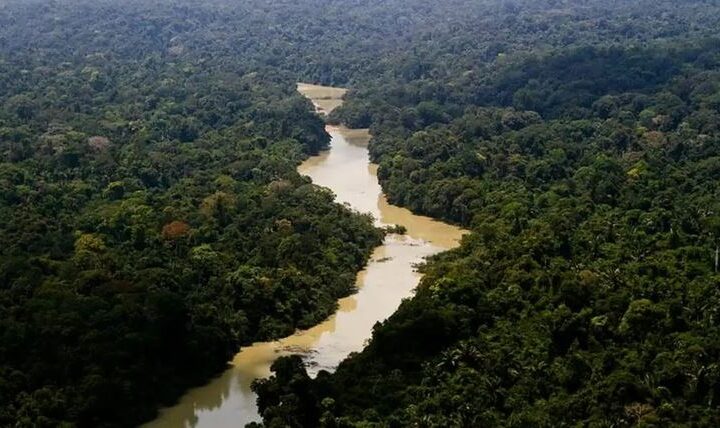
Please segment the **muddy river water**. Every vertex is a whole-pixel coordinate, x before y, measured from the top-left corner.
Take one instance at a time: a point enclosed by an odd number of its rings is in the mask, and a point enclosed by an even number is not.
[[[305,161],[298,169],[300,173],[311,177],[315,184],[329,188],[335,193],[339,202],[347,204],[355,210],[372,213],[378,225],[404,225],[408,232],[404,235],[388,235],[383,244],[375,250],[367,267],[357,275],[358,293],[340,300],[337,313],[319,325],[274,342],[257,343],[243,348],[235,355],[228,370],[205,385],[188,391],[176,405],[162,410],[158,418],[145,426],[154,428],[185,427],[241,427],[250,422],[260,420],[255,403],[256,398],[249,385],[255,379],[269,376],[271,363],[282,355],[301,354],[308,365],[308,371],[313,376],[320,370],[332,370],[351,352],[360,351],[370,336],[374,324],[385,319],[395,311],[403,299],[411,295],[420,278],[414,267],[425,257],[457,246],[464,231],[456,227],[425,217],[412,214],[409,210],[388,204],[377,180],[377,166],[369,163],[367,147],[370,136],[367,130],[351,130],[341,127],[327,127],[332,139],[330,149]],[[320,113],[327,113],[342,104],[343,89],[304,84],[298,84],[298,90],[312,100]]]

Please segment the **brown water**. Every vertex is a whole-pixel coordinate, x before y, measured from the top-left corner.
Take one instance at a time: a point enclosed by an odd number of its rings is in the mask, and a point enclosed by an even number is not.
[[[312,100],[317,110],[321,114],[328,114],[343,103],[342,99],[347,92],[347,89],[341,88],[322,86],[304,83],[299,83],[297,86],[300,93]]]
[[[339,311],[326,321],[312,328],[274,342],[258,343],[244,348],[234,357],[230,368],[206,385],[187,392],[177,405],[162,410],[160,416],[146,427],[242,427],[246,423],[259,420],[254,394],[250,389],[251,382],[255,379],[269,376],[271,363],[281,355],[301,354],[308,365],[308,372],[314,376],[320,369],[333,370],[349,353],[361,350],[371,333],[374,323],[385,319],[395,311],[403,298],[410,297],[420,278],[414,267],[425,257],[456,246],[464,231],[458,228],[425,217],[412,214],[409,210],[388,204],[377,181],[377,167],[368,161],[367,144],[370,137],[367,130],[350,130],[340,127],[327,127],[331,137],[331,149],[304,162],[298,169],[300,173],[311,177],[314,183],[331,189],[340,201],[359,211],[372,213],[378,225],[401,224],[407,228],[407,235],[388,235],[382,245],[375,250],[366,268],[357,275],[358,294],[339,300]],[[298,90],[312,100],[320,113],[327,113],[342,103],[344,89],[298,84]]]

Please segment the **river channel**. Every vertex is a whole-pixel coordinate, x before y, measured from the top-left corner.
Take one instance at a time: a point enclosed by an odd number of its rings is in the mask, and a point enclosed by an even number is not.
[[[159,418],[144,426],[156,428],[199,427],[236,428],[250,422],[260,420],[256,406],[256,397],[249,387],[253,380],[269,376],[271,363],[282,355],[301,354],[308,366],[308,372],[313,376],[320,370],[332,370],[351,352],[360,351],[371,335],[373,324],[389,317],[397,308],[403,299],[411,296],[420,278],[414,267],[426,257],[457,246],[464,230],[426,217],[412,214],[409,210],[388,204],[377,179],[377,166],[369,162],[367,147],[370,137],[368,130],[350,130],[343,127],[328,126],[327,130],[331,137],[330,149],[307,160],[298,167],[299,172],[310,177],[315,184],[331,189],[337,197],[338,202],[347,204],[357,211],[371,213],[379,226],[400,224],[408,230],[405,235],[388,235],[383,244],[375,250],[366,268],[357,274],[357,294],[340,300],[337,313],[319,325],[273,342],[258,343],[242,348],[230,363],[230,368],[204,386],[189,390],[176,405],[161,410]],[[313,101],[319,113],[327,113],[342,104],[343,89],[304,84],[298,84],[298,90]]]

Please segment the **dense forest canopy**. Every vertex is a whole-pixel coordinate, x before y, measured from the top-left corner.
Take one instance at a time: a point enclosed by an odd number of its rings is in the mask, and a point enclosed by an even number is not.
[[[47,426],[69,423],[85,426],[129,426],[151,417],[160,403],[175,399],[182,390],[221,369],[240,345],[285,335],[323,320],[336,308],[336,299],[353,291],[355,275],[382,237],[369,219],[333,202],[333,195],[312,185],[294,171],[298,161],[327,146],[329,138],[309,102],[295,92],[295,78],[281,70],[255,70],[240,57],[203,58],[158,35],[153,19],[135,15],[130,5],[69,7],[63,3],[44,5],[38,10],[24,4],[4,7],[0,113],[0,234],[3,243],[0,258],[0,425]],[[169,26],[181,25],[180,10],[159,8]]]
[[[360,77],[344,106],[333,114],[332,120],[372,129],[371,157],[380,164],[379,177],[391,201],[420,212],[465,225],[475,231],[459,250],[435,258],[424,269],[426,275],[416,296],[387,321],[377,326],[368,348],[344,362],[335,374],[308,379],[297,359],[280,360],[275,366],[276,377],[256,385],[267,426],[683,426],[718,426],[720,344],[718,325],[718,175],[714,169],[720,141],[720,48],[717,5],[711,3],[649,4],[619,2],[605,5],[575,2],[562,11],[583,25],[559,25],[558,9],[526,8],[487,12],[511,29],[494,52],[484,57],[473,43],[460,53],[451,53],[458,39],[494,40],[494,33],[483,37],[483,29],[453,32],[417,47],[415,52],[386,59],[396,65],[394,74]]]
[[[372,129],[371,157],[380,164],[379,179],[392,202],[472,229],[460,248],[429,261],[418,293],[376,329],[368,348],[344,362],[335,373],[309,380],[298,358],[279,359],[274,378],[256,385],[266,426],[720,426],[720,347],[717,249],[720,244],[720,5],[717,1],[583,0],[446,0],[159,1],[11,0],[0,3],[0,219],[0,413],[0,426],[129,426],[150,418],[157,407],[221,368],[239,345],[285,334],[320,321],[334,309],[336,297],[351,293],[355,274],[382,238],[369,219],[334,203],[332,195],[294,172],[299,160],[328,146],[322,122],[295,90],[297,80],[350,87],[346,102],[329,120]]]

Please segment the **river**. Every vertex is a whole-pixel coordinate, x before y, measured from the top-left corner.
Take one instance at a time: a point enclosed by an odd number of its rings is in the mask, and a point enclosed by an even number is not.
[[[420,278],[414,267],[426,257],[457,246],[464,231],[456,227],[425,217],[412,214],[409,210],[388,204],[377,180],[377,166],[369,163],[367,147],[370,137],[368,130],[355,130],[328,126],[331,143],[329,150],[310,158],[298,167],[299,172],[312,178],[315,184],[329,188],[335,193],[339,202],[347,204],[358,211],[371,213],[379,226],[401,224],[408,230],[405,235],[388,235],[383,244],[375,250],[367,266],[357,277],[358,292],[354,295],[340,300],[337,313],[319,325],[274,342],[258,343],[242,348],[231,362],[231,367],[206,385],[189,390],[175,406],[162,409],[157,419],[144,426],[155,428],[197,427],[236,428],[260,419],[250,384],[255,379],[269,376],[271,363],[282,355],[301,354],[308,365],[308,372],[313,376],[321,369],[332,370],[351,352],[360,351],[370,336],[374,324],[385,319],[395,311],[403,299],[411,295]],[[319,113],[328,113],[342,103],[343,89],[304,84],[298,84],[298,90],[313,101]]]

